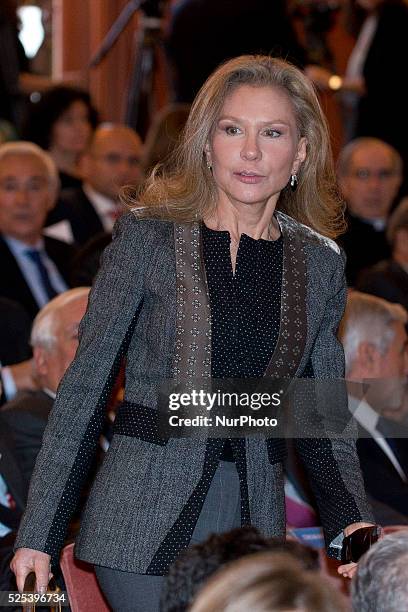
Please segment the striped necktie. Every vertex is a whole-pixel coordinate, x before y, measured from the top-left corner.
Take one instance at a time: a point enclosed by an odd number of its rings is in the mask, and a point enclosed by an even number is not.
[[[32,261],[36,266],[44,289],[50,301],[58,294],[52,284],[47,270],[42,260],[41,253],[38,249],[29,249],[24,252]]]

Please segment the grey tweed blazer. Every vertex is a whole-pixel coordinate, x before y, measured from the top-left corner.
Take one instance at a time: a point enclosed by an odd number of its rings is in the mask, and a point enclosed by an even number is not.
[[[69,518],[74,509],[99,436],[105,405],[121,359],[127,354],[125,398],[137,419],[157,408],[157,389],[165,378],[209,377],[211,364],[211,325],[209,303],[201,252],[199,224],[181,225],[155,220],[138,220],[130,213],[117,222],[113,243],[106,249],[81,328],[80,348],[59,389],[31,483],[28,504],[15,545],[48,552],[57,560]],[[162,574],[187,544],[223,447],[216,441],[181,439],[159,440],[152,435],[148,423],[135,438],[117,430],[94,483],[82,519],[76,550],[77,557],[92,563],[137,573]],[[343,377],[344,357],[335,333],[345,305],[344,260],[336,244],[281,213],[277,213],[284,243],[280,330],[277,345],[266,374],[272,376],[301,376],[310,362],[316,379]],[[344,440],[299,440],[298,449],[308,472],[318,502],[328,547],[345,526],[358,520],[373,520],[366,500],[354,441]],[[273,442],[268,449],[265,440],[243,438],[237,453],[242,495],[246,502],[244,522],[250,522],[267,535],[283,536],[285,529],[282,454]]]

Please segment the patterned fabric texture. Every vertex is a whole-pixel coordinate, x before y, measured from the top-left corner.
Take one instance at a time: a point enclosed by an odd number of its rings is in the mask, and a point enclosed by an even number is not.
[[[105,250],[102,267],[91,293],[88,310],[81,325],[81,340],[77,355],[60,386],[33,477],[27,506],[16,544],[48,552],[56,559],[63,541],[69,515],[76,502],[81,482],[86,476],[89,458],[100,431],[103,412],[121,355],[126,353],[126,410],[135,412],[133,423],[144,417],[148,439],[125,429],[116,431],[104,462],[94,482],[82,520],[76,551],[78,557],[91,563],[137,573],[162,574],[188,542],[223,449],[224,440],[155,439],[148,425],[149,415],[156,407],[159,388],[167,378],[208,380],[212,373],[211,280],[207,281],[203,263],[202,227],[198,224],[180,226],[161,221],[138,221],[130,213],[116,223],[113,243]],[[282,248],[280,322],[278,334],[262,352],[267,376],[299,377],[334,378],[343,376],[344,355],[335,333],[345,305],[344,261],[336,245],[281,213],[277,214],[283,238],[274,248]],[[351,522],[373,519],[366,500],[353,440],[300,440],[297,448],[308,471],[321,514],[327,545]],[[266,441],[255,437],[230,441],[240,479],[242,503],[241,516],[243,524],[252,523],[267,535],[285,535],[284,490],[282,463],[284,448],[279,440]]]

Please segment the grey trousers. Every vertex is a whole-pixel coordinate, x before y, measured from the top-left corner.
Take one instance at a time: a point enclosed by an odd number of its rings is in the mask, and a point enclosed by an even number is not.
[[[204,503],[191,539],[191,544],[203,541],[212,533],[223,533],[241,525],[240,508],[241,504],[238,474],[234,463],[221,461],[214,476]],[[142,575],[99,566],[94,566],[98,581],[110,605],[115,612],[158,612],[162,587],[165,577],[159,576]]]

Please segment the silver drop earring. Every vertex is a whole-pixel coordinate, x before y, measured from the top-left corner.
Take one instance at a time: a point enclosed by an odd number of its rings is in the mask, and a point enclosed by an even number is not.
[[[206,162],[207,166],[207,167],[210,171],[212,170],[212,166],[211,161],[207,158]]]
[[[295,192],[297,188],[298,184],[297,174],[292,174],[290,180],[290,185],[292,192]]]

